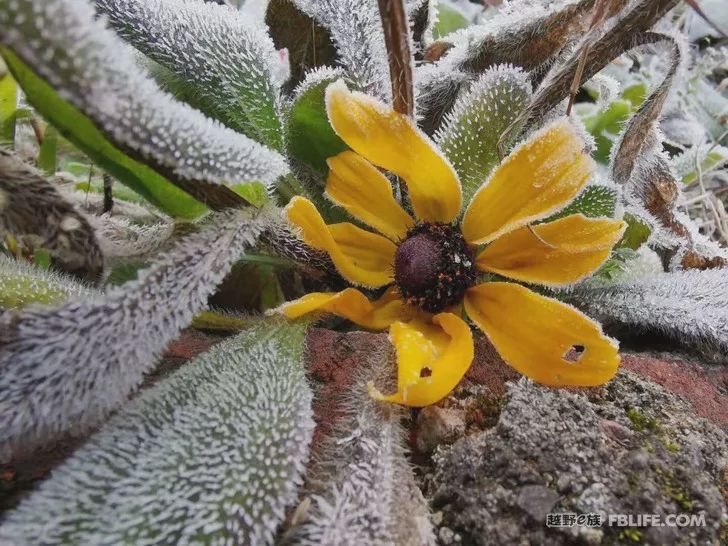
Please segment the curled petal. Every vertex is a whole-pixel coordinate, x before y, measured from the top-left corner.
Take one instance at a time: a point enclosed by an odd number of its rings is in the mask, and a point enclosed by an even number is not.
[[[533,222],[545,218],[562,208],[577,196],[588,181],[594,169],[594,162],[583,150],[585,143],[568,120],[560,120],[546,127],[515,149],[493,173],[487,182],[477,191],[464,216],[462,227],[465,239],[472,244],[482,244],[490,242],[502,235]]]
[[[404,238],[407,232],[415,223],[394,198],[391,185],[388,179],[363,157],[351,151],[345,151],[327,160],[330,170],[326,188],[327,195],[336,203],[345,208],[349,214],[365,223],[391,239],[396,241]]]
[[[420,320],[415,320],[408,323],[396,322],[390,327],[390,338],[397,351],[398,380],[397,392],[391,395],[384,395],[370,384],[370,394],[377,399],[413,407],[422,407],[433,404],[445,397],[456,387],[471,365],[474,355],[474,348],[471,330],[463,320],[451,313],[440,313],[432,318],[431,322]]]
[[[362,293],[355,289],[349,288],[337,293],[311,293],[301,298],[284,304],[276,310],[292,320],[313,312],[328,312],[347,319],[362,327],[373,330],[384,330],[397,321],[410,320],[421,313],[398,298],[394,289],[388,289],[382,297],[375,301],[370,301]]]
[[[604,335],[599,325],[577,310],[556,300],[539,295],[522,286],[510,283],[494,282],[479,285],[468,290],[465,299],[465,308],[469,317],[488,337],[504,360],[519,372],[542,384],[556,386],[596,386],[606,383],[616,374],[620,361],[616,342]]]
[[[576,282],[586,277],[598,269],[609,256],[613,247],[621,238],[626,227],[626,223],[620,220],[600,218],[588,218],[580,214],[574,214],[548,223],[517,229],[498,238],[485,249],[477,258],[476,262],[478,267],[483,270],[521,281],[549,286],[562,286]]]
[[[290,222],[301,229],[303,240],[313,247],[327,252],[341,274],[352,283],[368,287],[379,287],[389,284],[393,279],[392,267],[397,246],[383,236],[368,232],[350,223],[326,225],[313,203],[303,197],[294,197],[284,211]]]
[[[335,131],[349,147],[376,165],[401,177],[406,181],[409,195],[415,213],[420,220],[448,223],[455,219],[460,212],[462,201],[460,183],[452,166],[425,134],[420,131],[409,117],[398,113],[379,101],[359,92],[351,92],[341,79],[327,87],[326,101],[329,120]]]

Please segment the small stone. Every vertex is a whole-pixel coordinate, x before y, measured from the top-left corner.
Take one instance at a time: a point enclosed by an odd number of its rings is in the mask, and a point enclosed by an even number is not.
[[[436,406],[430,406],[422,409],[419,414],[416,427],[416,443],[418,450],[424,453],[428,453],[434,450],[439,444],[452,442],[465,432],[465,413],[461,410],[450,408],[443,408]]]
[[[558,493],[542,485],[527,485],[522,487],[518,495],[517,501],[517,505],[531,516],[535,520],[539,522],[545,522],[548,514],[560,499],[560,497]]]

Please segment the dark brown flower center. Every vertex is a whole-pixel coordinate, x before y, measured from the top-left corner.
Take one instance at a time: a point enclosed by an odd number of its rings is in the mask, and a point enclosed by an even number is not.
[[[433,313],[438,312],[461,301],[467,288],[473,286],[477,277],[473,252],[463,238],[459,230],[448,224],[434,223],[423,223],[412,228],[405,239],[398,247],[394,262],[395,281],[404,299],[411,304]]]

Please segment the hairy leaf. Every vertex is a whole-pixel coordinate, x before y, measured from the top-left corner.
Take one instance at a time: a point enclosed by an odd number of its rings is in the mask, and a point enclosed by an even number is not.
[[[274,77],[278,56],[270,38],[260,25],[250,22],[237,11],[227,6],[205,5],[196,0],[95,0],[97,10],[108,16],[110,24],[120,35],[149,57],[167,68],[182,79],[195,99],[195,105],[208,115],[262,143],[280,151],[282,145],[281,125],[277,111],[278,85]]]
[[[648,33],[649,40],[665,42],[669,47],[671,58],[668,71],[662,83],[645,101],[628,123],[613,150],[611,165],[612,175],[615,181],[623,186],[626,207],[631,214],[649,225],[652,233],[651,243],[656,247],[667,269],[688,268],[702,269],[725,266],[728,261],[717,249],[710,246],[697,231],[688,217],[676,210],[681,192],[681,184],[671,170],[669,160],[662,150],[662,137],[658,130],[658,123],[680,62],[680,47],[670,36]]]
[[[468,203],[476,191],[486,180],[491,171],[500,161],[498,154],[498,140],[502,132],[510,126],[521,110],[528,105],[531,95],[531,86],[525,74],[521,69],[505,65],[489,69],[474,82],[467,91],[462,92],[451,111],[446,117],[441,128],[435,135],[435,140],[456,169],[462,186],[464,202]]]
[[[31,102],[61,130],[84,149],[105,157],[89,128],[97,129],[119,149],[152,168],[178,186],[213,208],[244,205],[245,201],[226,186],[256,180],[271,185],[287,170],[284,159],[277,153],[207,118],[198,111],[173,99],[139,68],[132,53],[115,34],[98,19],[92,6],[80,1],[57,0],[49,4],[43,0],[16,0],[0,3],[0,41],[15,54],[5,54],[15,75],[21,74],[25,82],[20,81]],[[29,66],[42,80],[29,73],[24,65]],[[122,181],[124,173],[109,171]],[[138,179],[142,190],[147,189],[143,179]],[[88,117],[79,120],[78,110]],[[56,96],[49,85],[59,92]]]
[[[303,546],[335,546],[349,544],[368,546],[391,544],[406,546],[421,546],[435,543],[426,502],[415,482],[410,465],[405,456],[404,431],[400,423],[403,416],[402,409],[377,403],[368,394],[367,381],[387,375],[388,348],[383,347],[383,351],[364,356],[363,370],[341,402],[342,416],[338,417],[331,435],[322,440],[322,445],[312,468],[309,489],[312,505],[302,525],[293,530],[291,543]]]
[[[265,323],[258,327],[223,342],[150,389],[120,411],[7,518],[0,530],[0,540],[15,544],[271,544],[287,507],[293,502],[305,468],[313,427],[311,399],[302,364],[304,326],[299,324]]]
[[[103,257],[93,229],[85,217],[81,214],[35,169],[22,162],[18,157],[0,148],[0,229],[16,235],[33,235],[39,237],[39,246],[49,251],[58,267],[64,271],[91,282],[99,281],[103,270]]]
[[[337,49],[338,61],[356,87],[391,104],[391,89],[388,60],[381,20],[376,0],[295,0],[296,5],[305,13],[313,18],[327,28]]]
[[[91,300],[74,300],[53,309],[30,308],[16,314],[6,314],[0,318],[0,426],[3,432],[0,442],[0,461],[51,441],[68,431],[88,429],[121,404],[140,383],[144,373],[152,369],[159,354],[207,303],[207,298],[228,272],[232,264],[256,239],[265,226],[266,214],[253,218],[246,212],[229,212],[216,217],[198,233],[193,234],[139,275],[139,279]]]
[[[728,351],[728,280],[724,270],[678,271],[656,275],[648,275],[632,281],[620,282],[608,287],[594,287],[584,286],[576,289],[569,297],[574,303],[592,317],[606,324],[620,325],[629,328],[631,332],[658,333],[668,336],[685,347],[705,352],[716,352],[725,359]]]
[[[73,297],[90,297],[94,292],[92,288],[71,277],[34,266],[24,261],[16,260],[0,254],[0,310],[20,309],[34,303],[45,305],[54,305],[62,303]]]

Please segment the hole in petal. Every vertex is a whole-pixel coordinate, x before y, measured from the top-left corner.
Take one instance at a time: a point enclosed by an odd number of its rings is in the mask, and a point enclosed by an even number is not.
[[[432,376],[432,371],[430,368],[426,367],[425,367],[421,369],[420,373],[420,377],[423,378],[429,377]]]
[[[577,363],[580,359],[584,353],[585,349],[584,345],[575,344],[564,354],[563,359],[569,362]]]

